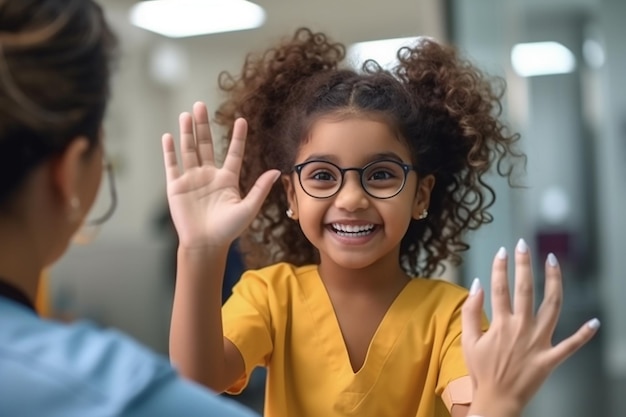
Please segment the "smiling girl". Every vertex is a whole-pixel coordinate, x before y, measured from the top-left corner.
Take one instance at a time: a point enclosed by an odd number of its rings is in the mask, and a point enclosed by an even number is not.
[[[217,110],[217,122],[230,128],[230,146],[222,168],[215,165],[207,109],[200,102],[180,117],[182,168],[178,165],[172,135],[163,137],[169,205],[179,237],[178,270],[170,340],[171,358],[183,374],[219,392],[240,393],[256,365],[268,367],[265,416],[466,416],[473,394],[461,346],[461,309],[468,292],[457,285],[427,278],[441,272],[444,260],[459,264],[459,252],[469,248],[464,235],[493,219],[487,211],[496,197],[484,178],[491,170],[510,179],[515,161],[524,159],[513,147],[518,138],[499,121],[501,95],[481,73],[452,49],[427,39],[398,52],[399,64],[390,72],[370,61],[359,71],[340,68],[345,48],[322,35],[302,28],[294,37],[259,56],[249,55],[239,76],[224,74],[220,85],[230,98]],[[249,268],[222,309],[220,295],[228,246],[239,236]]]

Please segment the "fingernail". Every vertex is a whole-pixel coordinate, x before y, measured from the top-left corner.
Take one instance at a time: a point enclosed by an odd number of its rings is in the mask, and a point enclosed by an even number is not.
[[[601,322],[596,318],[595,318],[588,321],[587,324],[588,327],[594,330],[596,330],[601,327]]]
[[[472,296],[478,293],[481,288],[481,286],[479,278],[474,278],[474,279],[470,287],[469,294],[471,296]]]
[[[528,247],[524,239],[522,238],[523,239],[519,239],[519,240],[516,247],[517,251],[521,253],[527,253],[528,251]]]
[[[507,258],[507,252],[505,247],[500,247],[500,248],[497,253],[496,257],[503,260]]]
[[[556,257],[553,253],[549,253],[547,257],[547,260],[548,264],[552,267],[556,267],[559,265],[558,261]]]
[[[282,174],[280,171],[277,171],[275,174],[274,180],[272,181],[276,182],[279,179]]]

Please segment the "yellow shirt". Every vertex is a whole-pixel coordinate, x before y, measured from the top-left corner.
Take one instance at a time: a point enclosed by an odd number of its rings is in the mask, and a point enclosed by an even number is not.
[[[471,384],[464,363],[460,340],[461,328],[460,310],[468,291],[458,286],[439,280],[413,279],[395,299],[380,324],[372,340],[363,366],[356,374],[352,369],[342,335],[329,297],[315,264],[298,268],[284,262],[259,270],[246,272],[233,290],[233,294],[223,308],[224,335],[238,347],[244,359],[246,374],[227,391],[234,394],[242,391],[254,366],[266,366],[268,370],[264,416],[270,417],[331,417],[335,416],[384,417],[445,417],[453,404],[467,404],[471,402]]]

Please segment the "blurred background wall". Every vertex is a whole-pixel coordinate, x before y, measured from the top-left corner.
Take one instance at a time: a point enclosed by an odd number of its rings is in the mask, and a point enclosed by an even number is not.
[[[626,314],[625,244],[626,170],[626,52],[624,48],[626,8],[625,0],[429,0],[343,1],[263,0],[255,2],[265,9],[267,18],[259,29],[174,39],[131,26],[129,12],[135,0],[105,0],[101,1],[120,38],[122,49],[106,126],[108,152],[115,166],[120,205],[113,219],[103,228],[97,240],[88,246],[74,246],[67,257],[50,271],[49,294],[52,308],[61,316],[92,318],[103,325],[119,328],[166,355],[173,278],[172,261],[173,238],[167,220],[160,140],[162,132],[176,133],[178,113],[189,110],[196,99],[206,101],[213,110],[220,101],[216,78],[222,70],[238,71],[247,52],[260,50],[304,25],[323,31],[347,45],[379,39],[428,36],[457,45],[486,72],[503,77],[508,85],[503,116],[522,136],[521,146],[529,156],[527,174],[518,180],[525,187],[512,189],[495,177],[492,182],[498,193],[493,223],[471,236],[472,247],[455,276],[465,286],[477,275],[487,286],[492,256],[502,244],[511,249],[519,237],[526,238],[534,252],[537,286],[541,287],[543,259],[549,250],[557,253],[565,271],[565,304],[556,339],[564,337],[592,316],[600,316],[603,326],[598,338],[554,374],[529,408],[526,416],[626,416]],[[575,65],[562,74],[525,76],[513,65],[512,51],[519,43],[557,41],[572,54]],[[259,398],[245,399],[258,406]],[[105,192],[99,204],[107,205]]]

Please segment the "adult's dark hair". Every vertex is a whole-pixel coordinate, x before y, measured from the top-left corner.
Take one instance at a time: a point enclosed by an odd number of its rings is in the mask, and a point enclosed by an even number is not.
[[[101,7],[91,0],[0,0],[0,209],[6,204],[35,167],[48,158],[63,151],[75,137],[84,135],[89,141],[92,150],[98,145],[99,133],[109,96],[111,70],[116,41],[105,21]]]

